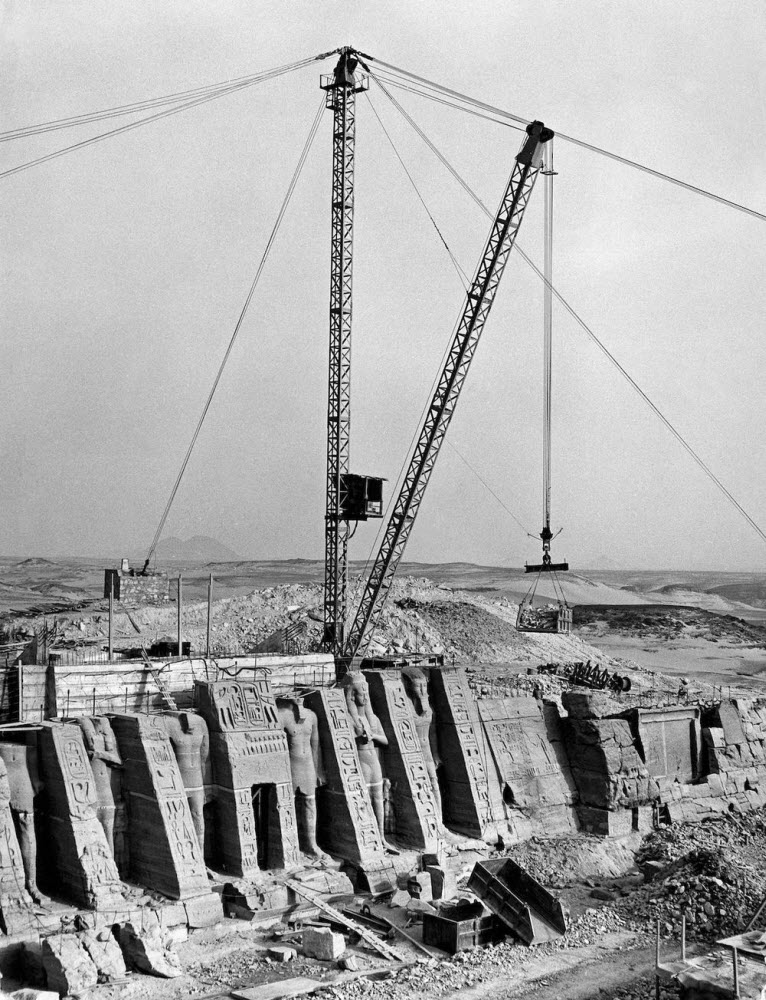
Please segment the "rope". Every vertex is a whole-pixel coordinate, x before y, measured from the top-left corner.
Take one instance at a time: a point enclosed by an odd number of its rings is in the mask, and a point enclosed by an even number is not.
[[[301,68],[314,60],[309,59],[265,72],[256,78],[229,86],[143,118],[54,151],[0,172],[0,179],[14,175],[30,168],[50,161],[71,152],[82,149],[102,140],[131,131],[143,125],[166,118],[181,112],[238,91],[243,90],[254,85]]]
[[[204,406],[156,531],[146,560],[145,567],[149,564],[165,525],[166,521],[198,437],[228,360],[238,336],[268,257],[317,132],[325,104],[325,100],[323,96],[303,148],[256,272],[227,348]]]
[[[766,214],[759,212],[744,205],[660,171],[572,136],[555,129],[556,133],[562,140],[640,171],[749,215],[762,221],[766,221]],[[408,80],[435,91],[497,116],[504,120],[526,125],[531,119],[519,116],[412,73],[379,59],[372,59],[375,63]]]
[[[734,507],[764,542],[766,542],[766,533],[713,472],[707,464],[626,370],[564,297],[546,278],[544,274],[524,251],[517,241],[513,247],[526,263],[545,284],[550,285],[551,293],[586,334],[626,380],[716,487]],[[380,82],[376,80],[393,103],[402,113],[418,134],[461,186],[480,208],[489,219],[493,218],[492,214],[479,197],[413,120]]]

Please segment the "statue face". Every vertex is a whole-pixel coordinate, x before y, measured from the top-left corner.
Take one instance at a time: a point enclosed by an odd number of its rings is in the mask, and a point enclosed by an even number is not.
[[[366,706],[368,701],[368,686],[366,681],[363,677],[353,681],[352,688],[353,697],[356,704],[360,707]]]
[[[427,703],[427,683],[425,677],[413,679],[411,682],[411,689],[414,697],[422,703]]]
[[[407,692],[412,701],[417,705],[420,710],[428,707],[428,689],[426,676],[420,670],[414,671],[403,674],[403,678]]]

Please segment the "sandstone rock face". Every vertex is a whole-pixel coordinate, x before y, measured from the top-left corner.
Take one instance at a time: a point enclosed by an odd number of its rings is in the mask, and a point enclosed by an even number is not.
[[[279,869],[293,865],[299,857],[298,839],[288,746],[268,678],[249,681],[199,681],[195,683],[195,698],[210,730],[210,748],[215,781],[221,791],[218,797],[216,838],[220,846],[220,861],[224,870],[238,876],[255,877],[261,868]],[[253,791],[257,786],[264,816],[259,829],[254,813]]]
[[[382,753],[385,774],[395,789],[395,815],[392,832],[399,843],[420,850],[432,850],[436,848],[441,817],[438,812],[416,727],[413,711],[400,677],[390,672],[366,671],[374,710],[382,723],[388,742]]]
[[[98,970],[85,948],[81,939],[75,935],[53,936],[44,939],[42,947],[43,965],[45,970],[48,986],[61,995],[77,994],[97,984],[98,980]]]
[[[624,719],[570,719],[566,726],[567,746],[574,779],[583,805],[603,809],[631,808],[646,804],[659,798],[659,789],[655,780],[651,778],[645,765],[638,753],[628,721]]]
[[[83,936],[83,944],[91,959],[96,966],[101,979],[109,981],[122,978],[126,973],[126,967],[120,947],[117,942],[111,935],[97,935],[92,932],[86,932]]]
[[[98,801],[95,780],[79,726],[45,722],[40,735],[41,774],[45,782],[49,818],[52,824],[52,846],[56,860],[56,870],[65,892],[75,903],[90,908],[116,909],[122,901],[122,886],[117,868],[103,829],[97,818]]]
[[[554,705],[543,706],[533,697],[522,696],[479,700],[478,709],[494,762],[505,808],[506,818],[514,840],[526,839],[536,833],[544,834],[574,832],[578,827],[574,808],[577,792],[562,739],[557,712]]]
[[[181,774],[161,716],[119,715],[111,720],[125,766],[124,785],[129,811],[130,867],[135,880],[173,899],[182,899],[210,891],[207,875]]]
[[[161,932],[158,926],[150,926],[139,934],[130,922],[119,926],[118,939],[127,968],[163,978],[174,978],[184,974],[176,963],[175,956],[165,948]]]
[[[335,854],[350,861],[368,863],[384,857],[382,841],[361,766],[343,692],[337,689],[324,689],[312,693],[305,702],[316,714],[319,721],[321,747],[327,782],[318,801],[318,831],[320,842]]]

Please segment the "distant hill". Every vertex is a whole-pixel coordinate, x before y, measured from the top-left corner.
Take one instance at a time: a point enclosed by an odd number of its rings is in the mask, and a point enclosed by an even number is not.
[[[172,536],[159,541],[156,550],[157,559],[217,562],[237,562],[240,558],[237,554],[222,543],[211,537],[201,535],[197,535],[185,540]]]

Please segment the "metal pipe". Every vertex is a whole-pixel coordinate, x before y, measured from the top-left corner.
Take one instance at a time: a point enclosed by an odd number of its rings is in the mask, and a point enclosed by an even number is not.
[[[734,994],[738,999],[740,996],[738,962],[738,951],[736,947],[733,947],[733,978]]]
[[[114,605],[114,575],[110,572],[109,606],[108,623],[108,659],[110,663],[113,661],[113,627]]]
[[[682,916],[681,931],[681,957],[682,961],[686,962],[686,915]]]
[[[178,578],[177,605],[177,654],[179,658],[182,656],[182,576],[179,572]]]
[[[208,591],[207,623],[206,646],[206,651],[205,655],[208,659],[210,655],[211,635],[211,627],[213,596],[213,574],[209,574]]]

